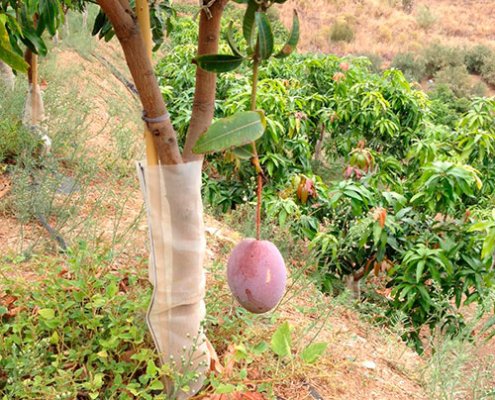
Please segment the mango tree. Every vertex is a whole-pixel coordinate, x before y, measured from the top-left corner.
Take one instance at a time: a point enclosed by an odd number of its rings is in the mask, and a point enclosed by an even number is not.
[[[205,316],[204,297],[205,282],[203,268],[205,242],[203,225],[201,191],[202,153],[249,145],[249,149],[243,148],[244,155],[252,160],[258,174],[258,201],[260,205],[263,174],[260,167],[254,142],[264,131],[264,117],[262,112],[255,111],[258,68],[262,60],[271,56],[274,51],[274,38],[265,11],[275,3],[283,3],[287,0],[233,0],[237,3],[246,5],[246,12],[242,22],[244,36],[247,42],[247,54],[241,54],[229,36],[229,42],[234,55],[218,55],[221,16],[228,0],[200,0],[200,14],[195,93],[189,129],[182,153],[155,75],[150,57],[149,12],[151,16],[153,38],[158,45],[163,39],[163,14],[170,6],[169,1],[153,2],[149,11],[147,1],[111,0],[97,0],[100,10],[92,33],[108,39],[115,35],[120,43],[142,104],[142,118],[145,122],[146,162],[138,163],[138,172],[148,214],[151,250],[150,259],[150,278],[154,290],[147,316],[147,321],[162,362],[171,364],[175,381],[166,381],[169,398],[188,398],[200,389],[204,380],[204,373],[209,367],[211,349],[201,328],[201,322]],[[31,0],[26,2],[4,1],[0,3],[0,59],[18,72],[28,72],[31,87],[36,85],[37,55],[45,55],[47,50],[43,35],[46,30],[52,36],[64,19],[63,10],[69,8],[81,11],[85,9],[85,1],[57,0]],[[244,61],[250,62],[253,67],[253,98],[251,110],[218,122],[209,129],[214,113],[216,82],[216,73],[231,70]],[[293,30],[286,45],[278,53],[278,57],[285,57],[293,51],[298,37],[298,23],[295,15]],[[258,240],[260,215],[258,206]],[[25,61],[22,56],[25,47],[26,53]]]

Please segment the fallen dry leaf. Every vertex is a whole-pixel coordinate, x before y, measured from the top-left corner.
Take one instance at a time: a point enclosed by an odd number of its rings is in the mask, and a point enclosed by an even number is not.
[[[206,343],[207,347],[210,354],[210,370],[218,375],[222,374],[224,372],[224,368],[220,362],[218,355],[216,351],[207,338]]]

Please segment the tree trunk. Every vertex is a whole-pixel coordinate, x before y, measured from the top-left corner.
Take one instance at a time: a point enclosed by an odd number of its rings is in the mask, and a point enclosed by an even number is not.
[[[145,6],[137,2],[138,15],[141,22],[137,22],[127,0],[96,0],[110,21],[121,44],[143,106],[143,115],[155,146],[147,144],[148,165],[139,164],[138,171],[147,208],[151,248],[150,261],[150,279],[154,289],[147,316],[147,322],[163,364],[184,356],[190,359],[190,364],[174,366],[183,373],[192,368],[197,375],[197,380],[188,383],[189,391],[183,392],[170,381],[165,379],[168,394],[173,398],[187,399],[200,390],[209,367],[210,354],[201,324],[205,314],[204,298],[205,282],[203,263],[205,244],[201,195],[201,179],[202,157],[193,154],[192,149],[197,139],[209,126],[213,117],[216,85],[216,75],[198,69],[196,77],[196,90],[190,128],[187,137],[183,164],[177,143],[176,133],[173,128],[154,73],[146,44],[140,31],[140,25],[146,30],[146,10],[140,8]],[[198,54],[217,53],[220,33],[220,21],[223,9],[228,0],[215,0],[208,12],[202,11],[200,23]],[[156,166],[148,150],[156,150],[160,165]]]
[[[45,118],[44,104],[42,99],[40,87],[38,83],[38,56],[28,49],[25,53],[25,60],[29,65],[28,74],[29,90],[25,105],[23,121],[26,126],[35,127],[40,126]]]
[[[12,69],[6,64],[2,61],[0,59],[0,78],[4,85],[6,89],[11,90],[15,89],[14,88],[15,82],[15,76]]]
[[[117,37],[123,49],[126,61],[138,91],[143,108],[143,115],[147,120],[148,128],[152,134],[160,163],[169,165],[182,163],[182,159],[177,142],[177,137],[171,122],[150,60],[147,54],[145,45],[137,21],[127,0],[97,0],[98,3],[109,19],[113,27]]]
[[[197,67],[196,76],[196,83],[192,114],[183,154],[184,161],[202,160],[203,155],[193,153],[192,149],[198,139],[209,127],[213,118],[215,109],[216,85],[216,74],[209,72]],[[220,32],[221,18],[226,4],[229,0],[218,0],[209,8],[210,14],[204,11],[201,12],[199,30],[198,55],[213,54],[218,53],[218,47]]]
[[[320,133],[319,139],[318,140],[316,144],[314,158],[316,161],[320,161],[322,148],[323,146],[325,130],[325,128],[324,124],[321,124]]]

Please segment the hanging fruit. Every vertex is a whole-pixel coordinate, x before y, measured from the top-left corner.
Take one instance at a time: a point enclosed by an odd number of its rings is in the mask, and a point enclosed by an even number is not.
[[[257,314],[267,312],[274,308],[279,302],[284,294],[287,277],[286,267],[282,256],[277,248],[273,243],[263,240],[250,239],[243,239],[233,250],[229,258],[227,266],[227,278],[229,286],[234,296],[243,307],[249,311]]]

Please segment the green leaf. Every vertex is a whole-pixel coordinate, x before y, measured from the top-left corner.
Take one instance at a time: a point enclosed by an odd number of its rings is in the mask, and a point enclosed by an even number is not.
[[[274,46],[274,40],[273,33],[271,27],[270,22],[265,12],[256,12],[255,19],[258,30],[259,48],[259,54],[262,59],[266,60],[272,55]]]
[[[280,52],[275,55],[276,58],[285,58],[292,54],[296,48],[299,41],[300,33],[300,24],[298,14],[296,10],[294,10],[293,23],[292,28],[287,41],[283,47]]]
[[[254,0],[250,0],[244,16],[243,23],[243,35],[247,43],[249,49],[252,51],[253,45],[253,37],[255,22],[255,15],[258,9],[258,5],[256,4]]]
[[[46,309],[40,309],[38,310],[38,314],[44,319],[49,320],[53,319],[55,316],[55,311],[52,309],[44,308]]]
[[[8,65],[15,70],[22,72],[27,72],[29,66],[22,57],[12,50],[10,43],[9,36],[6,28],[5,27],[6,17],[2,16],[5,18],[0,19],[0,60],[4,61]]]
[[[302,360],[306,363],[311,364],[317,361],[325,351],[327,347],[327,343],[313,343],[305,348],[302,353],[301,356]]]
[[[268,348],[268,346],[267,342],[264,341],[260,343],[252,349],[252,353],[255,355],[260,355],[264,353]]]
[[[225,384],[221,383],[216,387],[215,392],[217,394],[226,394],[233,393],[236,389],[236,387],[234,385],[230,384]]]
[[[416,269],[416,281],[418,284],[421,280],[421,279],[424,269],[426,263],[425,260],[422,260],[418,262]]]
[[[243,160],[247,160],[251,159],[254,155],[253,154],[253,149],[251,144],[247,144],[247,145],[240,147],[236,147],[233,151],[234,155],[238,158]]]
[[[192,151],[198,154],[201,153],[216,152],[225,150],[230,148],[242,146],[252,142],[262,136],[266,126],[266,122],[263,112],[249,111],[238,113],[229,117],[220,119],[213,123],[210,127],[198,140]]]
[[[234,54],[235,55],[242,58],[243,56],[241,52],[239,50],[235,42],[235,40],[233,34],[233,21],[231,21],[228,28],[227,33],[227,41],[229,46]]]
[[[236,55],[218,54],[212,54],[210,55],[205,55],[196,57],[195,60],[196,64],[201,68],[206,71],[218,73],[227,72],[231,71],[235,69],[241,65],[244,59]]]
[[[37,32],[41,35],[45,27],[46,27],[50,35],[54,36],[58,27],[58,13],[59,9],[56,2],[52,0],[39,0],[40,15],[40,19],[39,19]]]
[[[156,380],[152,382],[149,387],[150,390],[163,390],[164,388],[164,387],[163,383],[159,380]]]
[[[283,323],[276,331],[272,337],[271,342],[271,348],[274,353],[280,357],[290,356],[292,344],[290,329],[288,322]]]
[[[4,61],[8,65],[13,69],[23,73],[26,73],[29,67],[23,58],[16,53],[0,45],[0,60]]]

